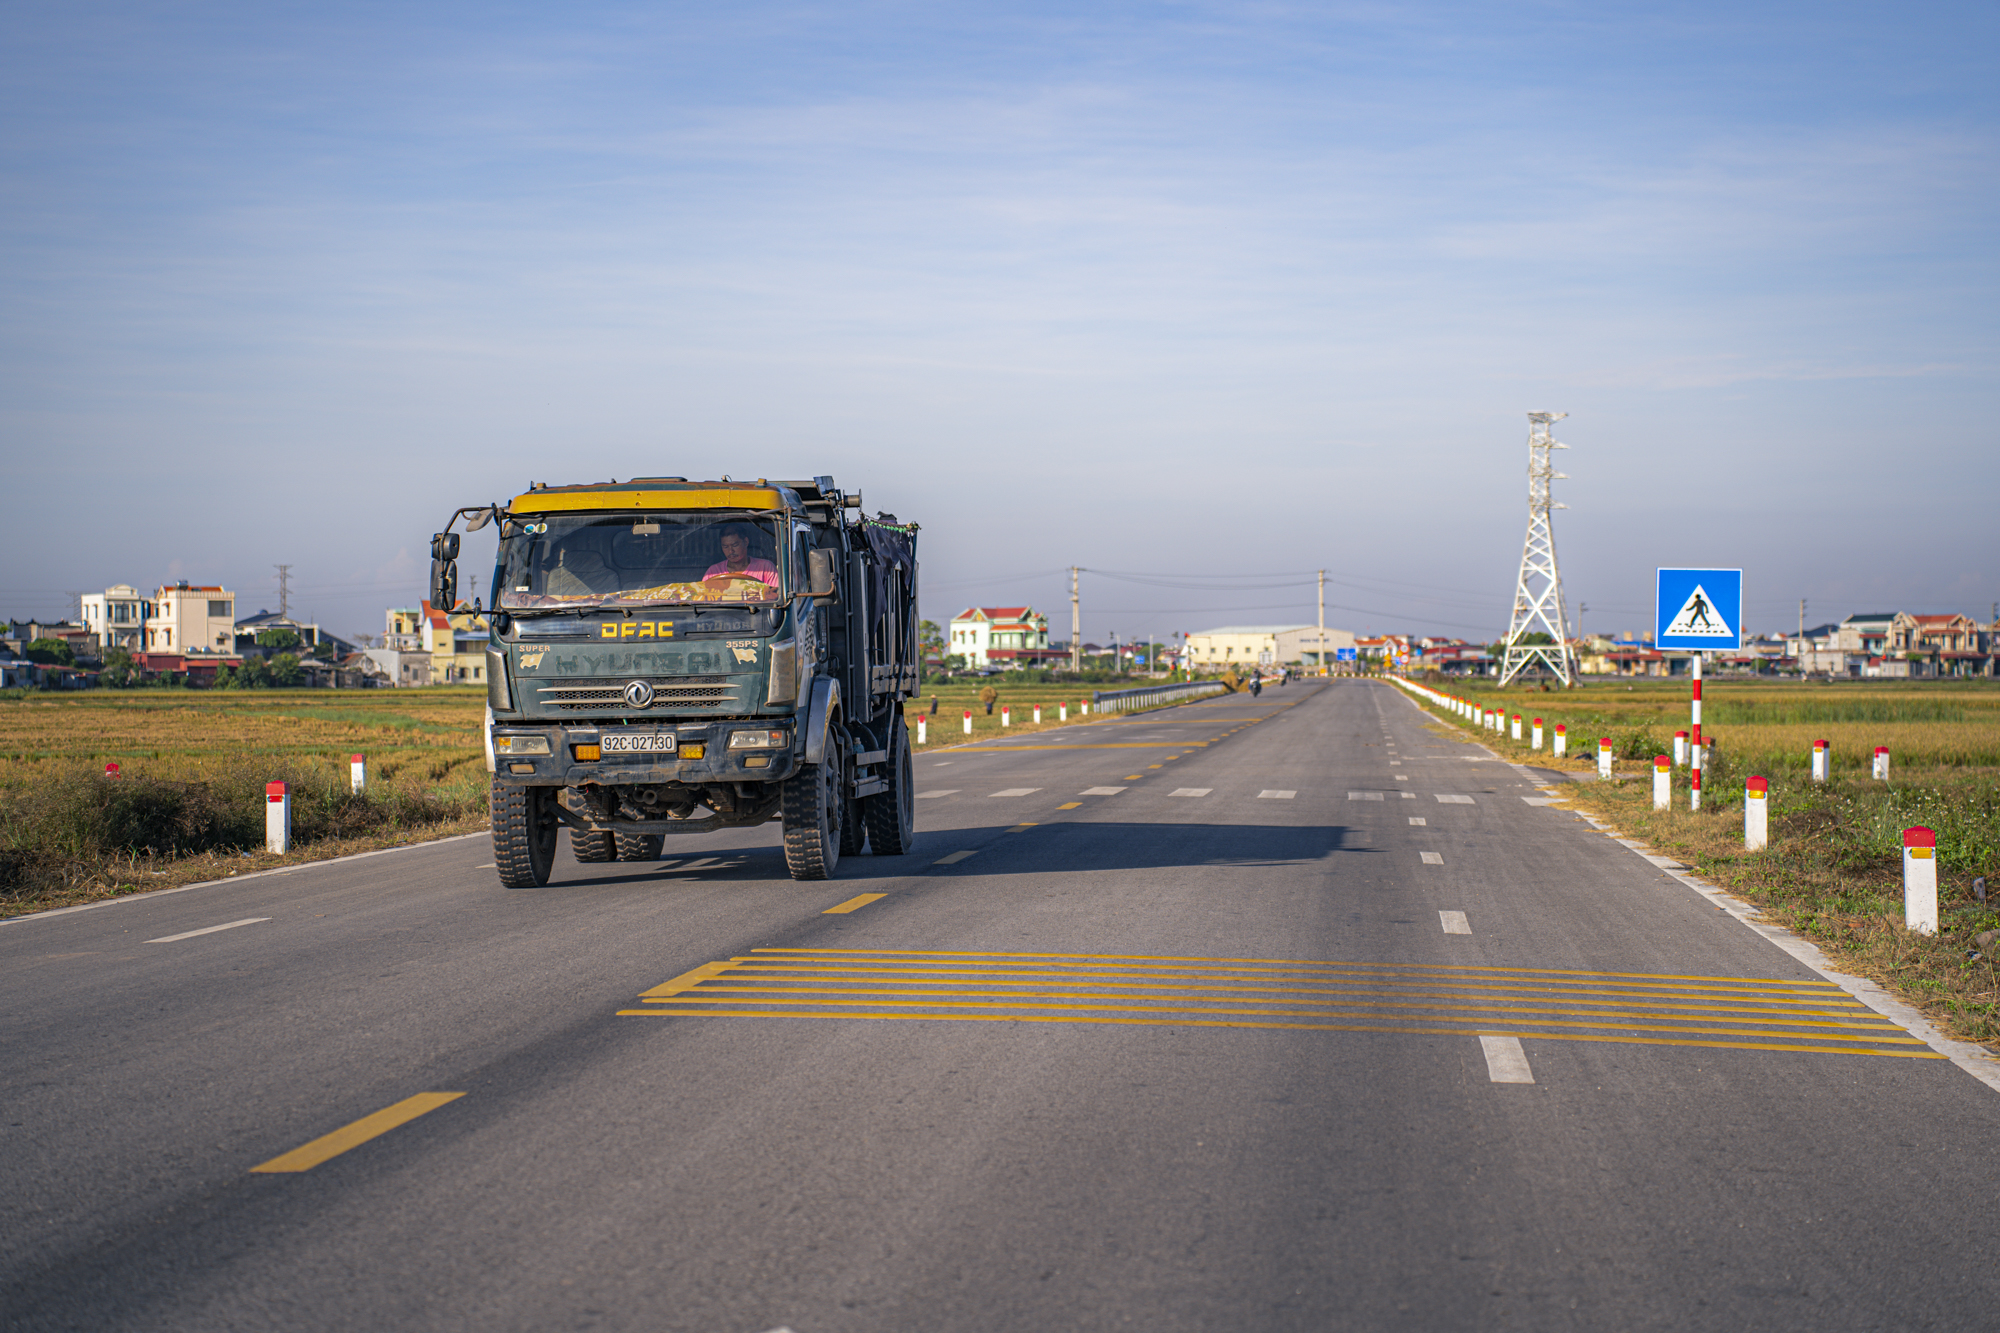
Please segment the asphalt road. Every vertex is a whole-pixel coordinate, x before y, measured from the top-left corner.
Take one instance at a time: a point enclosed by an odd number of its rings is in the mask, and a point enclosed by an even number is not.
[[[917,851],[844,861],[836,882],[787,880],[774,828],[680,838],[655,865],[578,866],[564,850],[547,889],[502,890],[484,840],[459,840],[1,926],[0,1323],[25,1329],[929,1330],[1190,1329],[1969,1329],[1999,1326],[2000,1097],[1602,833],[1539,800],[1532,776],[1436,730],[1388,685],[1300,685],[920,758]]]

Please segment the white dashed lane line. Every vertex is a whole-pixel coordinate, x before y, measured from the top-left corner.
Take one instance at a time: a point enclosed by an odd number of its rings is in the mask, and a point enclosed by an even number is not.
[[[170,943],[271,920],[271,918],[248,918],[240,920],[145,941],[145,943]]]
[[[1497,1083],[1531,1084],[1535,1082],[1522,1045],[1517,1037],[1487,1035],[1479,1037],[1487,1065],[1490,1081]]]
[[[945,797],[950,795],[957,794],[957,789],[940,790],[921,792],[916,795],[915,799],[932,799]]]
[[[1348,801],[1374,801],[1379,802],[1384,799],[1384,794],[1380,792],[1364,792],[1350,791],[1347,796]]]
[[[1473,797],[1467,795],[1449,794],[1437,794],[1435,798],[1437,802],[1444,804],[1462,804],[1471,805],[1476,803]]]
[[[1420,827],[1427,826],[1427,821],[1425,817],[1409,817],[1408,822],[1410,826],[1415,826]]]
[[[1127,789],[1122,786],[1101,786],[1087,789],[1078,794],[1085,796],[1109,796],[1118,794]]]
[[[1201,788],[1181,788],[1171,792],[1169,797],[1184,797],[1193,798],[1204,797],[1210,794],[1213,789]]]
[[[1289,800],[1295,798],[1297,792],[1290,790],[1264,790],[1259,792],[1259,799],[1280,799]]]
[[[1028,795],[1040,790],[1039,788],[1015,788],[1002,790],[989,794],[993,798],[999,798],[1020,797]]]
[[[1440,865],[1444,864],[1441,853],[1429,851],[1420,852],[1421,863],[1428,865]]]
[[[1443,932],[1447,934],[1468,935],[1472,933],[1466,913],[1462,911],[1440,910],[1439,915]]]
[[[962,850],[951,853],[936,861],[935,865],[952,865],[963,861],[977,854],[976,850]]]

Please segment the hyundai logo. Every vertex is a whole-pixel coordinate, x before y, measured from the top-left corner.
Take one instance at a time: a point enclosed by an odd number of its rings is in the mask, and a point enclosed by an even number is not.
[[[653,687],[645,680],[636,680],[629,683],[624,691],[624,698],[629,705],[636,709],[644,709],[650,706],[656,696]]]

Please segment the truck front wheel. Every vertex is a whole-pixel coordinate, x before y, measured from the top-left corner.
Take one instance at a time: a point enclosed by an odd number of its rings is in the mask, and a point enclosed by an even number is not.
[[[494,782],[491,801],[492,836],[498,876],[503,885],[510,888],[541,887],[549,882],[560,829],[555,807],[557,787],[528,787]]]
[[[838,863],[842,841],[843,814],[848,803],[843,789],[840,762],[829,744],[826,762],[803,765],[784,783],[782,791],[782,818],[786,861],[790,876],[797,881],[831,879]]]

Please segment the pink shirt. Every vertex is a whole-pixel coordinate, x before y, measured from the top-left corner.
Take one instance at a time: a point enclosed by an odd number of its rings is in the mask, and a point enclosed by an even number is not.
[[[703,581],[720,577],[751,578],[759,580],[774,588],[778,586],[778,570],[773,562],[759,558],[750,558],[743,570],[731,570],[726,560],[715,564],[703,575]]]

